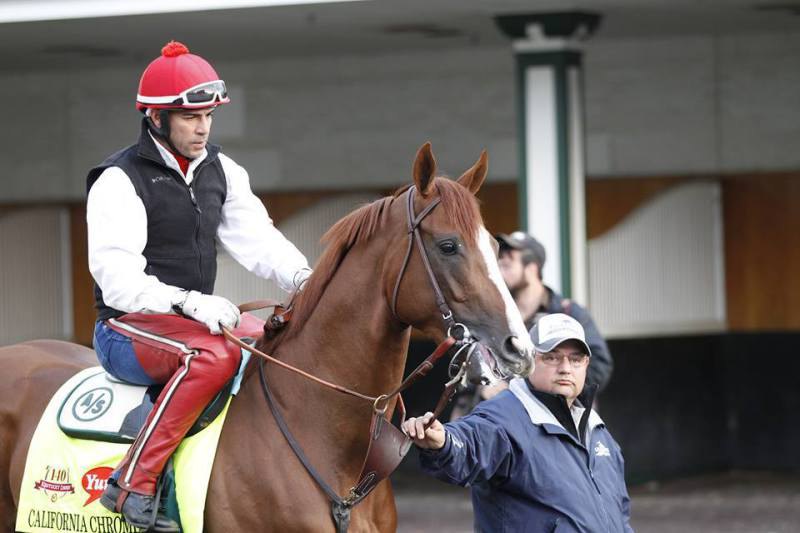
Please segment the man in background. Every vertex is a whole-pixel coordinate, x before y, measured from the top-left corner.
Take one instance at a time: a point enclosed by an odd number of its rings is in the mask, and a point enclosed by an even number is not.
[[[556,313],[563,313],[572,317],[580,323],[586,335],[586,341],[593,354],[587,372],[586,384],[596,386],[598,392],[603,390],[609,382],[613,369],[613,361],[607,345],[600,333],[591,316],[585,308],[558,293],[543,283],[542,273],[546,258],[544,246],[532,236],[522,231],[517,231],[510,234],[499,234],[495,236],[499,245],[499,254],[498,263],[505,282],[520,311],[526,326],[530,332],[541,317]],[[507,388],[507,383],[501,382],[489,387],[480,386],[470,387],[459,393],[455,400],[450,420],[454,420],[469,413],[480,401],[488,399]]]
[[[509,235],[499,233],[496,238],[500,246],[498,263],[505,282],[520,311],[526,326],[530,330],[542,316],[554,313],[563,313],[573,317],[580,323],[586,334],[586,340],[592,352],[591,362],[587,374],[587,383],[599,386],[597,391],[602,391],[610,380],[613,369],[613,361],[607,345],[590,314],[584,307],[554,291],[543,282],[542,273],[546,258],[546,253],[542,244],[529,234],[517,230]]]

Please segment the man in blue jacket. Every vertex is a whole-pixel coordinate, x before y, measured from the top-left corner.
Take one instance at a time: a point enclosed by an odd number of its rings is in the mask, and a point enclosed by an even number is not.
[[[421,449],[420,458],[423,470],[446,482],[471,487],[476,532],[631,532],[629,499],[624,479],[624,461],[619,447],[596,412],[583,406],[577,398],[583,391],[591,352],[580,323],[568,315],[557,313],[541,317],[531,332],[536,353],[534,370],[527,379],[518,378],[511,381],[508,389],[480,405],[469,415],[444,425],[435,420],[431,423],[432,413],[407,420],[402,427]],[[591,406],[592,386],[582,398]]]

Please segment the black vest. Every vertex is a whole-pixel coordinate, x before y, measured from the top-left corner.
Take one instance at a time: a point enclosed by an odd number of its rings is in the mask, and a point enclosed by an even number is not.
[[[104,170],[110,167],[119,167],[126,173],[143,203],[147,214],[147,243],[143,252],[147,262],[145,273],[154,276],[161,282],[188,290],[194,290],[207,294],[213,293],[216,274],[216,248],[215,239],[227,190],[226,178],[218,157],[219,146],[207,144],[208,157],[195,168],[193,181],[189,187],[179,172],[166,166],[148,131],[145,118],[143,123],[139,142],[112,155],[98,166],[90,170],[87,179],[87,193]],[[95,284],[95,303],[100,321],[126,314],[105,304],[101,289]]]

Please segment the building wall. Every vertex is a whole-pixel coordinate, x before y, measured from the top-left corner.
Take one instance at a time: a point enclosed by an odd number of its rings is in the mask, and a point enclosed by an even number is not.
[[[800,269],[800,175],[796,172],[774,175],[745,175],[726,178],[723,182],[723,204],[724,208],[727,311],[729,328],[735,331],[800,331],[800,279],[797,274]]]
[[[234,103],[218,111],[215,138],[233,156],[250,169],[255,188],[261,191],[392,186],[406,181],[416,148],[431,139],[443,170],[456,174],[475,160],[483,147],[490,151],[490,179],[512,180],[517,174],[514,60],[510,47],[479,47],[373,55],[306,57],[256,62],[218,63],[217,68],[231,84]],[[585,57],[588,173],[593,176],[634,176],[795,169],[800,165],[800,107],[795,99],[800,82],[800,32],[786,34],[690,37],[612,41],[600,39],[587,41]],[[138,115],[132,104],[142,64],[116,65],[107,69],[34,72],[5,72],[0,75],[0,99],[12,103],[3,112],[8,125],[0,134],[6,166],[0,189],[0,202],[82,199],[86,170],[113,151],[136,140]]]
[[[695,180],[669,189],[642,205],[608,232],[591,240],[588,246],[590,281],[590,306],[600,331],[611,337],[624,337],[640,335],[663,335],[691,332],[725,330],[725,306],[721,188],[719,182]]]
[[[800,181],[796,173],[729,176],[721,180],[676,178],[592,180],[588,192],[589,267],[591,291],[589,306],[602,332],[613,338],[710,332],[728,329],[735,331],[800,331],[800,317],[795,304],[800,294],[795,274],[800,265],[797,209]],[[17,304],[11,295],[40,289],[41,277],[26,275],[35,271],[24,266],[28,260],[48,266],[58,283],[47,298],[28,301],[26,305],[61,309],[71,301],[71,311],[56,319],[73,323],[74,341],[90,344],[94,318],[92,283],[87,267],[85,208],[77,203],[59,208],[67,214],[53,220],[53,210],[33,207],[0,210],[0,223],[7,235],[3,248],[9,252],[0,263],[0,289],[9,313]],[[304,251],[313,265],[321,250],[317,240],[330,225],[364,199],[384,195],[387,190],[373,189],[359,193],[310,191],[298,193],[268,193],[261,196],[279,228]],[[516,187],[514,183],[487,183],[479,193],[486,226],[493,232],[510,232],[516,228]],[[218,292],[237,301],[279,295],[271,284],[257,281],[223,256],[220,263]],[[57,244],[69,260],[54,262],[30,255],[49,251]],[[28,332],[33,336],[43,336],[39,329]],[[71,337],[62,327],[59,337]],[[61,302],[64,290],[70,298]]]
[[[679,37],[667,39],[591,43],[586,55],[586,84],[589,175],[664,175],[790,169],[797,168],[800,155],[794,148],[800,138],[800,109],[796,96],[800,80],[800,33],[787,34]]]
[[[73,328],[69,225],[69,212],[61,207],[41,207],[29,209],[0,209],[0,249],[2,253],[0,263],[0,346],[17,342],[39,338],[71,339]]]

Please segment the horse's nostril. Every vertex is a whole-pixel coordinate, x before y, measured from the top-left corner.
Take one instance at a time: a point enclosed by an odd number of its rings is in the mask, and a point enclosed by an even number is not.
[[[505,351],[510,354],[516,355],[518,356],[524,354],[524,346],[520,340],[515,336],[511,336],[506,338],[504,345]]]

